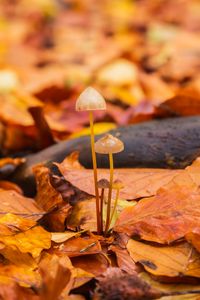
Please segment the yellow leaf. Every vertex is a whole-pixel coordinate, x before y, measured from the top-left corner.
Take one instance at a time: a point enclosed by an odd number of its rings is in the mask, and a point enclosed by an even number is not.
[[[14,246],[12,247],[8,246],[7,248],[6,246],[2,249],[0,249],[0,254],[10,262],[17,266],[34,270],[37,266],[36,262],[35,261],[29,253],[24,253],[20,252],[20,250]]]
[[[29,253],[34,257],[38,257],[43,249],[49,249],[51,245],[51,234],[45,230],[40,226],[36,226],[24,232],[21,232],[12,236],[0,236],[0,241],[6,245],[7,246],[11,246],[9,247],[15,246],[23,253]]]
[[[20,217],[11,214],[7,214],[0,218],[0,224],[10,231],[6,234],[1,232],[0,237],[0,242],[4,244],[7,247],[14,249],[19,249],[23,253],[30,253],[34,257],[38,257],[43,249],[49,249],[51,245],[51,233],[48,232],[40,226],[37,226],[35,221],[24,219]]]
[[[40,287],[39,286],[41,280],[40,275],[36,272],[28,268],[20,267],[22,266],[9,265],[5,265],[0,267],[0,283],[7,284],[14,281],[15,282],[19,283],[22,286],[27,287],[36,286]]]
[[[188,276],[200,277],[200,257],[198,253],[192,246],[185,242],[174,246],[159,247],[146,244],[130,239],[127,245],[128,250],[132,259],[136,262],[138,262],[142,264],[146,270],[152,274],[160,276],[176,277],[181,275]]]
[[[104,122],[100,123],[95,123],[94,126],[94,131],[95,135],[101,134],[113,129],[116,128],[116,124],[109,122]],[[70,138],[77,138],[82,136],[89,135],[90,133],[90,127],[88,127],[83,129],[78,132],[74,133],[71,136],[70,134]]]
[[[82,235],[80,234],[84,231],[79,232],[75,232],[67,231],[65,232],[55,232],[51,233],[51,240],[56,243],[60,243],[64,242],[73,237],[78,237],[76,236]]]
[[[30,219],[26,219],[15,215],[11,213],[8,213],[6,214],[0,218],[0,224],[5,226],[9,228],[7,229],[10,229],[12,235],[15,232],[23,231],[27,230],[36,225],[36,222]],[[0,233],[1,235],[2,233],[2,232]]]
[[[154,288],[164,292],[182,292],[187,294],[183,295],[176,295],[164,297],[163,297],[159,299],[166,300],[182,300],[186,299],[191,300],[195,300],[199,299],[199,295],[197,294],[192,295],[191,293],[188,293],[186,292],[191,291],[200,290],[200,285],[188,284],[184,284],[178,283],[180,284],[174,283],[161,283],[153,279],[148,273],[144,272],[142,272],[141,274],[140,272],[140,277],[144,280]]]

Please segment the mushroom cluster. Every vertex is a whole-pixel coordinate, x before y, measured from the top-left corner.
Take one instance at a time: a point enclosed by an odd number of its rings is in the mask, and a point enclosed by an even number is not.
[[[117,190],[116,195],[113,211],[111,212],[112,193],[113,187],[114,169],[113,154],[118,153],[124,150],[124,145],[122,141],[115,137],[110,134],[107,134],[101,138],[95,143],[94,124],[93,110],[106,110],[106,103],[104,99],[98,91],[91,87],[89,87],[82,92],[77,100],[76,105],[76,111],[88,111],[89,113],[90,126],[91,148],[93,166],[94,184],[95,188],[96,206],[97,232],[99,234],[104,231],[103,220],[103,213],[104,191],[108,187],[108,193],[107,210],[105,228],[105,234],[107,234],[115,212],[117,206],[117,202],[119,197],[119,191],[122,187],[122,184],[115,182],[116,190]],[[109,182],[103,179],[98,182],[97,166],[96,153],[102,154],[106,154],[109,156],[110,172],[110,177]],[[99,187],[101,190],[101,198],[99,195]]]

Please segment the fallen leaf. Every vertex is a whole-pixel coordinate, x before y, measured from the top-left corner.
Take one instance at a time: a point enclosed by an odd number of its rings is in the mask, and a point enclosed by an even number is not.
[[[30,198],[28,198],[20,194],[13,190],[6,190],[0,189],[0,199],[1,203],[0,210],[0,215],[9,213],[21,216],[28,219],[37,221],[38,220],[44,215],[44,211],[42,211],[34,200]]]
[[[54,188],[51,182],[51,175],[50,170],[42,165],[36,165],[33,170],[36,177],[37,189],[36,201],[38,205],[44,209],[47,213],[44,219],[45,223],[47,223],[48,227],[51,231],[63,231],[65,228],[65,221],[71,210],[70,204],[64,201],[62,196],[60,192]]]
[[[70,282],[71,278],[71,272],[69,268],[68,267],[68,260],[63,257],[59,257],[55,255],[50,256],[52,257],[47,257],[42,260],[39,265],[39,271],[42,277],[42,287],[40,291],[40,296],[41,300],[49,299],[50,300],[57,300],[62,292],[64,288],[65,288],[65,293],[67,293],[67,289],[65,287],[66,287],[69,283],[68,293],[69,293],[71,286]]]
[[[13,190],[19,194],[23,195],[23,191],[22,190],[18,185],[14,183],[9,181],[1,180],[0,183],[0,189],[5,190]]]
[[[129,274],[135,274],[137,270],[137,267],[135,263],[128,253],[127,249],[124,249],[118,246],[115,246],[113,245],[108,249],[114,252],[116,256],[117,260],[118,267],[123,271],[124,271]]]
[[[199,299],[199,295],[198,293],[194,294],[191,293],[200,289],[200,285],[188,284],[181,284],[171,283],[169,284],[165,283],[161,283],[155,280],[146,272],[143,272],[139,274],[139,276],[154,288],[158,289],[159,290],[170,294],[171,293],[183,293],[179,295],[174,295],[162,297],[161,299],[164,300],[181,300],[186,299],[191,300],[195,300]]]
[[[79,256],[71,258],[72,263],[74,267],[79,268],[80,268],[86,272],[88,272],[94,276],[98,276],[105,272],[110,265],[110,262],[107,257],[103,254],[91,254],[93,255],[88,254],[90,255]]]
[[[33,126],[34,122],[31,116],[28,112],[28,108],[34,106],[34,107],[39,106],[43,105],[42,104],[39,100],[34,97],[30,95],[17,92],[14,93],[4,94],[4,96],[1,95],[0,100],[1,110],[0,115],[0,119],[8,124],[13,124],[23,126]]]
[[[195,97],[191,94],[192,95],[188,95],[180,94],[181,95],[176,95],[176,96],[165,101],[158,106],[155,113],[158,115],[165,116],[186,116],[199,115],[200,113],[200,97]]]
[[[119,180],[123,182],[124,188],[120,192],[120,197],[124,199],[135,199],[147,196],[155,195],[158,189],[173,180],[176,175],[181,174],[185,170],[176,170],[154,169],[115,169],[114,178]],[[74,162],[73,168],[68,164],[68,157],[60,164],[56,164],[64,177],[68,181],[74,186],[90,195],[95,195],[94,186],[90,183],[94,181],[93,180],[93,170],[85,169],[78,167],[77,168]],[[103,169],[98,169],[98,180],[103,179],[109,180],[109,170]]]
[[[67,227],[70,228],[75,229],[79,227],[85,230],[96,231],[96,219],[95,202],[95,198],[90,198],[92,199],[88,199],[81,201],[77,202],[73,207],[71,213],[67,220]]]
[[[15,249],[15,248],[19,249],[23,253],[30,253],[34,258],[38,257],[43,249],[49,249],[51,245],[51,234],[44,229],[40,226],[37,226],[35,222],[30,220],[23,219],[19,217],[9,214],[8,214],[0,218],[0,224],[12,229],[13,228],[15,232],[10,231],[10,235],[6,235],[0,234],[0,240],[6,247]]]
[[[183,276],[187,276],[200,277],[200,257],[198,253],[192,246],[185,242],[178,244],[179,245],[161,247],[159,246],[154,246],[140,242],[130,239],[127,245],[127,248],[133,260],[142,264],[146,271],[152,274],[159,276],[166,276],[170,277]]]
[[[11,300],[15,300],[16,298],[17,297],[22,300],[26,300],[27,298],[23,296],[20,290],[19,292],[19,287],[16,283],[12,282],[2,283],[0,285],[0,296],[2,300],[7,300],[7,299]],[[32,298],[30,296],[30,300],[33,300]],[[37,298],[35,299],[39,300]]]
[[[91,237],[85,236],[87,237],[75,237],[62,243],[58,246],[59,245],[54,246],[53,251],[54,252],[59,254],[60,253],[64,253],[71,258],[71,257],[82,256],[86,255],[91,254],[101,253],[102,251],[100,244],[97,239],[95,239]]]
[[[27,287],[35,286],[34,287],[39,287],[39,286],[41,279],[38,273],[36,272],[32,269],[27,266],[26,267],[22,266],[8,265],[0,265],[0,273],[1,271],[0,279],[0,283],[6,284],[10,283],[15,282],[22,286]]]
[[[176,240],[183,238],[187,233],[199,231],[200,221],[199,206],[200,208],[200,196],[197,189],[197,191],[174,185],[171,189],[162,189],[153,197],[143,199],[135,206],[124,209],[117,220],[114,230],[120,232],[124,232],[129,235],[139,235],[143,240],[154,241],[160,243],[170,243]]]
[[[28,253],[23,253],[16,247],[12,247],[4,245],[4,248],[0,249],[0,253],[4,258],[15,266],[30,270],[34,270],[37,268],[37,264],[34,258]]]
[[[41,273],[43,274],[42,278],[45,277],[47,279],[52,281],[55,276],[56,275],[54,271],[57,266],[58,262],[66,270],[70,271],[70,279],[68,275],[68,282],[65,284],[64,289],[62,293],[61,298],[69,294],[70,290],[78,287],[82,285],[91,280],[94,276],[94,275],[80,268],[77,268],[72,265],[71,261],[67,255],[63,253],[59,253],[58,255],[52,254],[54,255],[45,254],[40,264],[39,263],[39,268],[41,264],[41,266],[43,269]],[[46,269],[48,269],[48,267],[44,269],[45,264],[46,266],[50,264],[52,271],[51,277],[47,274]],[[46,288],[48,289],[48,283],[44,283],[46,284]]]
[[[64,232],[57,232],[51,233],[51,240],[56,243],[61,243],[67,241],[67,240],[72,238],[75,237],[80,236],[83,231],[81,232],[74,232],[70,231],[66,231]]]
[[[151,101],[154,105],[157,105],[161,103],[165,100],[170,98],[174,96],[174,92],[170,86],[166,83],[156,74],[149,74],[141,73],[139,79],[145,92],[146,98]]]
[[[185,235],[186,240],[193,245],[194,248],[199,252],[200,252],[200,235],[198,231],[198,229],[196,233],[195,230],[192,232],[190,232]]]

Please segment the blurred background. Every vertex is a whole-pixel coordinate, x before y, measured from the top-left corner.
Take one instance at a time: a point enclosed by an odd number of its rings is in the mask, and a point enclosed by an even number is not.
[[[196,0],[131,0],[0,0],[0,137],[1,147],[5,154],[34,151],[39,150],[57,141],[88,134],[88,118],[87,113],[77,113],[74,108],[77,97],[87,86],[93,86],[104,96],[108,104],[107,111],[95,112],[96,128],[96,133],[101,133],[113,128],[120,126],[168,116],[200,114],[200,35],[200,1]]]

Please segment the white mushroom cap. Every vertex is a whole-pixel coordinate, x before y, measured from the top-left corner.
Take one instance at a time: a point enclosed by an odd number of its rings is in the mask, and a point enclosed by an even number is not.
[[[95,143],[95,151],[96,153],[105,154],[114,153],[118,153],[124,150],[124,145],[122,141],[115,137],[110,134],[108,134],[106,135],[100,139]]]
[[[76,102],[76,110],[79,111],[102,110],[106,110],[106,104],[105,100],[98,91],[91,87],[88,87],[81,93]]]

